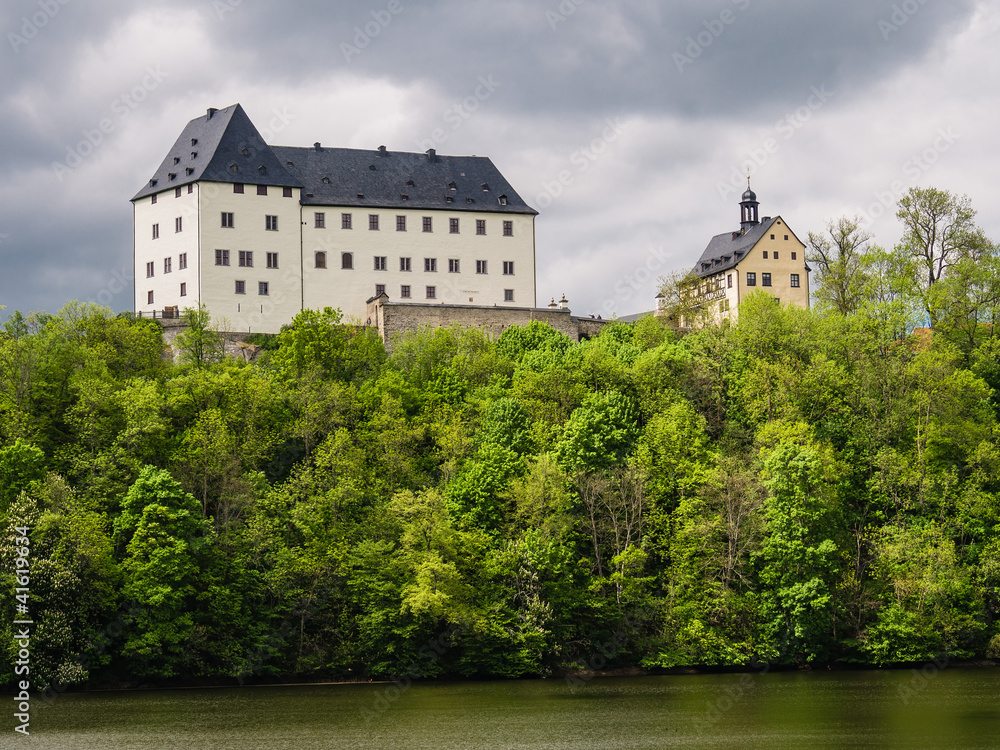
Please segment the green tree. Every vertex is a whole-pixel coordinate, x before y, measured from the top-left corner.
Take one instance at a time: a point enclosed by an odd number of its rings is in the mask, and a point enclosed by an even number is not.
[[[864,297],[867,281],[864,271],[863,257],[869,248],[872,235],[863,229],[859,218],[842,217],[827,223],[825,235],[810,232],[808,236],[809,248],[806,259],[816,265],[817,275],[813,285],[813,293],[818,302],[829,307],[844,316],[857,311]]]

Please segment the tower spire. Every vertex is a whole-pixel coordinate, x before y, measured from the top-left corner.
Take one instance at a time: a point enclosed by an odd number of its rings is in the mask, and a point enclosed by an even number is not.
[[[756,194],[752,191],[750,183],[750,176],[748,173],[747,178],[748,185],[747,189],[744,193],[740,202],[741,210],[741,230],[744,234],[751,229],[759,224],[759,203],[757,200]]]

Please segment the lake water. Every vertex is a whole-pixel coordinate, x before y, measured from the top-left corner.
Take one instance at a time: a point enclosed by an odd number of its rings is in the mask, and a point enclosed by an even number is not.
[[[563,679],[499,682],[415,684],[407,689],[378,684],[70,694],[34,708],[28,740],[8,729],[0,737],[0,747],[64,748],[101,750],[170,748],[228,750],[350,748],[545,748],[768,748],[1000,748],[1000,670],[954,668],[924,677],[912,671],[825,672],[604,678],[573,684]]]

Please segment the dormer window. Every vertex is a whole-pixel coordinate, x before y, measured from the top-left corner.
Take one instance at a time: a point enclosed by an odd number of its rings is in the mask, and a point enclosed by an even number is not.
[[[474,204],[474,199],[468,196],[466,200],[468,204]]]
[[[197,151],[193,151],[192,153],[191,151],[191,159],[197,159],[198,155],[198,153]]]
[[[158,181],[157,179],[151,179],[150,182],[150,187],[154,187],[157,185]]]
[[[489,190],[489,185],[485,183],[482,185],[482,189],[484,192],[488,192]]]
[[[173,163],[175,164],[175,165],[180,163],[180,157],[174,157]]]
[[[244,157],[249,157],[250,153],[248,148],[244,147],[241,151],[241,152]]]
[[[508,205],[508,199],[506,195],[503,195],[499,196],[498,201],[499,205],[504,206]]]
[[[364,194],[362,193],[358,193],[357,196],[358,199],[364,199]]]
[[[328,176],[324,176],[321,180],[323,184],[330,184],[331,182],[330,178]]]
[[[369,165],[369,170],[372,171],[376,171],[377,169],[375,165],[374,164],[370,164],[372,165]]]
[[[450,196],[446,196],[445,199],[446,203],[453,203],[453,198]]]
[[[454,191],[457,190],[457,184],[454,182],[450,182],[448,186],[450,190]]]
[[[400,196],[400,200],[403,201],[407,201],[408,199],[408,195],[406,194],[401,194]]]
[[[258,168],[258,170],[259,174],[263,175],[267,175],[267,170],[266,166],[262,165],[261,164]]]
[[[238,173],[239,169],[239,167],[236,163],[232,163],[229,168],[232,173]]]
[[[194,169],[189,167],[190,168],[186,168],[186,174],[189,176],[193,174],[195,170]]]
[[[197,145],[198,143],[198,139],[196,138],[192,138],[191,141],[191,145],[192,147]]]
[[[406,182],[406,186],[411,188],[414,187],[415,184],[413,180],[409,180]]]
[[[171,181],[175,180],[177,176],[176,173],[168,173],[168,179]]]

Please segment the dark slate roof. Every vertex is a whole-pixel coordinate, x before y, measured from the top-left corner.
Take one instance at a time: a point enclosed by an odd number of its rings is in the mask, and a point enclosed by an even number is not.
[[[406,152],[319,147],[310,148],[294,147],[272,147],[283,166],[304,185],[301,200],[304,205],[412,208],[457,211],[488,211],[517,214],[537,214],[516,192],[488,157],[446,156]]]
[[[693,270],[695,274],[701,277],[708,276],[735,267],[767,232],[780,216],[766,218],[764,222],[753,227],[744,234],[738,231],[720,234],[713,237],[697,262]]]
[[[225,108],[209,110],[206,114],[189,122],[149,182],[133,197],[133,201],[152,194],[201,180],[231,183],[243,183],[290,187],[302,187],[301,183],[287,171],[265,142],[240,105],[236,104]]]

